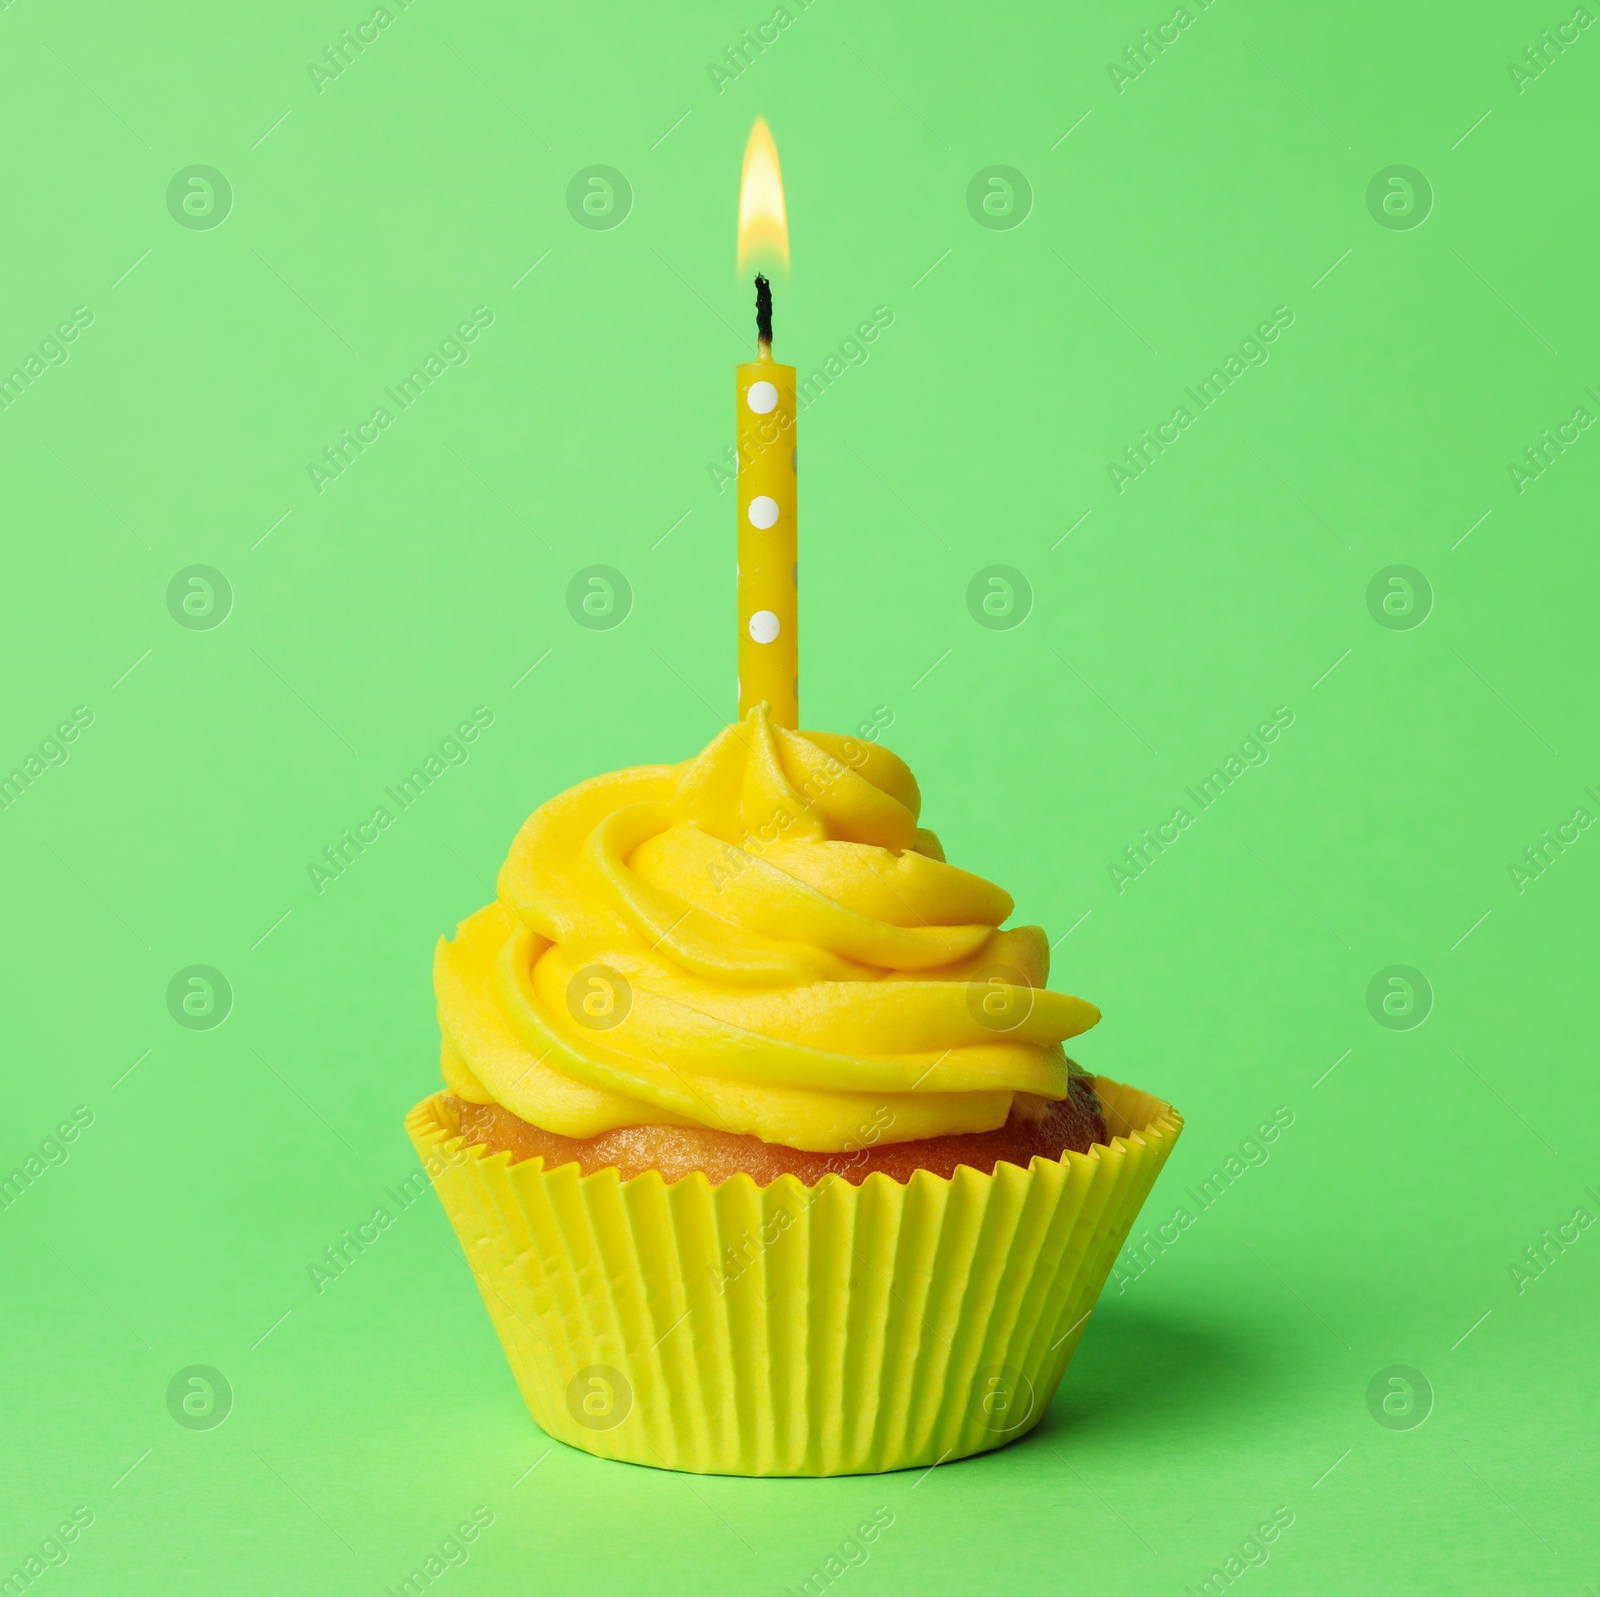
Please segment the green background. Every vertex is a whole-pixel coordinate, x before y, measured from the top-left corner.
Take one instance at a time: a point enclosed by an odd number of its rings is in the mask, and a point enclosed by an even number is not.
[[[382,1591],[480,1505],[495,1516],[448,1591],[779,1592],[802,1581],[876,1507],[896,1518],[839,1589],[1177,1592],[1207,1577],[1274,1507],[1294,1513],[1251,1591],[1580,1591],[1600,1581],[1593,1446],[1600,1237],[1586,1230],[1521,1291],[1510,1269],[1598,1183],[1591,957],[1600,838],[1588,830],[1520,893],[1509,869],[1597,785],[1594,510],[1600,439],[1587,431],[1521,492],[1508,466],[1600,384],[1592,192],[1600,29],[1587,28],[1536,78],[1508,71],[1564,6],[1309,8],[1217,0],[1121,91],[1108,69],[1169,7],[812,5],[720,89],[707,66],[772,11],[739,5],[528,7],[415,0],[320,94],[307,67],[370,7],[14,4],[0,14],[0,139],[8,151],[0,367],[10,371],[80,305],[94,321],[0,417],[5,528],[3,770],[19,764],[80,704],[94,722],[0,817],[8,901],[5,1171],[21,1165],[78,1105],[94,1123],[0,1215],[5,1400],[2,1573],[79,1503],[96,1517],[47,1588],[69,1592]],[[694,753],[734,711],[733,494],[715,488],[751,322],[732,259],[738,162],[754,115],[768,115],[784,160],[795,252],[777,351],[808,371],[880,305],[893,325],[801,418],[805,724],[846,730],[883,713],[953,860],[1004,883],[1057,943],[1055,982],[1105,1010],[1077,1057],[1175,1101],[1189,1127],[1144,1216],[1161,1220],[1276,1107],[1295,1118],[1270,1151],[1138,1278],[1111,1282],[1046,1422],[1009,1450],[927,1474],[798,1483],[686,1477],[603,1463],[551,1443],[531,1424],[431,1193],[319,1295],[307,1268],[417,1167],[400,1121],[438,1081],[429,969],[433,939],[481,902],[524,814],[584,775]],[[460,765],[320,895],[307,867],[480,704],[495,718]],[[306,468],[479,305],[494,321],[455,367],[320,495]],[[1107,468],[1279,306],[1295,319],[1256,366],[1120,494]],[[1119,891],[1109,867],[1280,705],[1294,724],[1142,877]],[[633,613],[609,632],[574,624],[565,585],[595,562],[627,574]],[[174,1024],[167,983],[194,963],[225,972],[234,1006],[212,1031]],[[1026,574],[1033,610],[1009,631],[974,624],[966,584],[992,563]],[[196,1363],[226,1374],[233,1411],[207,1432],[173,1422],[167,1384]],[[1375,1023],[1367,983],[1392,963],[1425,973],[1432,1013],[1411,1031]],[[633,203],[619,227],[579,227],[566,185],[593,163],[625,173]],[[966,186],[993,163],[1022,171],[1033,194],[1021,226],[977,226]],[[1394,1364],[1424,1373],[1433,1410],[1408,1431],[1374,1423],[1367,1386]],[[227,176],[232,210],[212,229],[177,225],[167,184],[196,163]],[[167,584],[196,563],[226,574],[230,613],[209,630],[175,623]],[[1367,185],[1395,163],[1425,173],[1433,199],[1421,226],[1379,226]],[[1430,613],[1407,631],[1374,620],[1367,584],[1396,563],[1426,574]]]

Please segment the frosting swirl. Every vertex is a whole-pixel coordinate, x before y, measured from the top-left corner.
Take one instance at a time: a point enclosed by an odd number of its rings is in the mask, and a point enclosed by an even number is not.
[[[436,950],[435,975],[446,1082],[462,1098],[501,1105],[543,1129],[582,1139],[634,1124],[699,1125],[817,1152],[999,1128],[1017,1100],[1066,1098],[1069,1078],[1061,1043],[1099,1020],[1091,1003],[1045,990],[1049,949],[1040,927],[1001,928],[1014,903],[1001,888],[946,863],[936,836],[917,826],[921,799],[911,770],[887,749],[855,738],[772,727],[762,705],[686,763],[631,769],[587,780],[540,807],[523,826],[498,877],[498,900],[470,917]]]

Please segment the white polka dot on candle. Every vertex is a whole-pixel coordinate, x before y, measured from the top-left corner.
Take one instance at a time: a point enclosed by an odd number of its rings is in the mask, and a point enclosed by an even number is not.
[[[765,381],[759,381],[751,385],[747,395],[747,403],[750,410],[758,414],[767,414],[774,410],[778,402],[778,391],[774,385]]]
[[[754,498],[748,508],[747,517],[751,525],[758,529],[764,530],[772,527],[778,521],[780,512],[777,502],[770,496],[762,495]]]
[[[749,636],[758,644],[770,644],[779,636],[781,625],[778,615],[769,610],[760,610],[751,615],[748,625]]]

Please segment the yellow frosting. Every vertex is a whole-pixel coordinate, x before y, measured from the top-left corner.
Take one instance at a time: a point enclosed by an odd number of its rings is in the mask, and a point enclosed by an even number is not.
[[[1014,902],[1000,887],[945,863],[937,837],[917,825],[921,797],[908,766],[880,746],[853,738],[772,727],[762,705],[683,765],[641,767],[591,779],[543,805],[522,827],[498,880],[498,900],[469,918],[436,950],[435,975],[446,1081],[460,1097],[499,1104],[539,1127],[579,1139],[638,1124],[699,1125],[819,1152],[1002,1126],[1018,1094],[1060,1100],[1069,1090],[1062,1041],[1094,1025],[1100,1013],[1086,1001],[1045,990],[1049,949],[1040,927],[1000,928]]]

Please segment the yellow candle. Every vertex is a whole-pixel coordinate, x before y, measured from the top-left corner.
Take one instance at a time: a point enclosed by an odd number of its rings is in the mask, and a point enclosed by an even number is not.
[[[796,368],[773,361],[765,346],[759,359],[737,367],[738,530],[739,718],[756,704],[766,700],[775,724],[798,728],[798,645],[796,481]]]
[[[767,702],[774,724],[798,729],[798,639],[796,505],[796,370],[772,360],[772,293],[768,278],[755,276],[758,358],[737,367],[736,392],[739,719],[758,703]],[[775,144],[765,121],[757,117],[746,146],[740,189],[738,250],[740,273],[759,267],[788,275],[788,232],[782,178]]]

